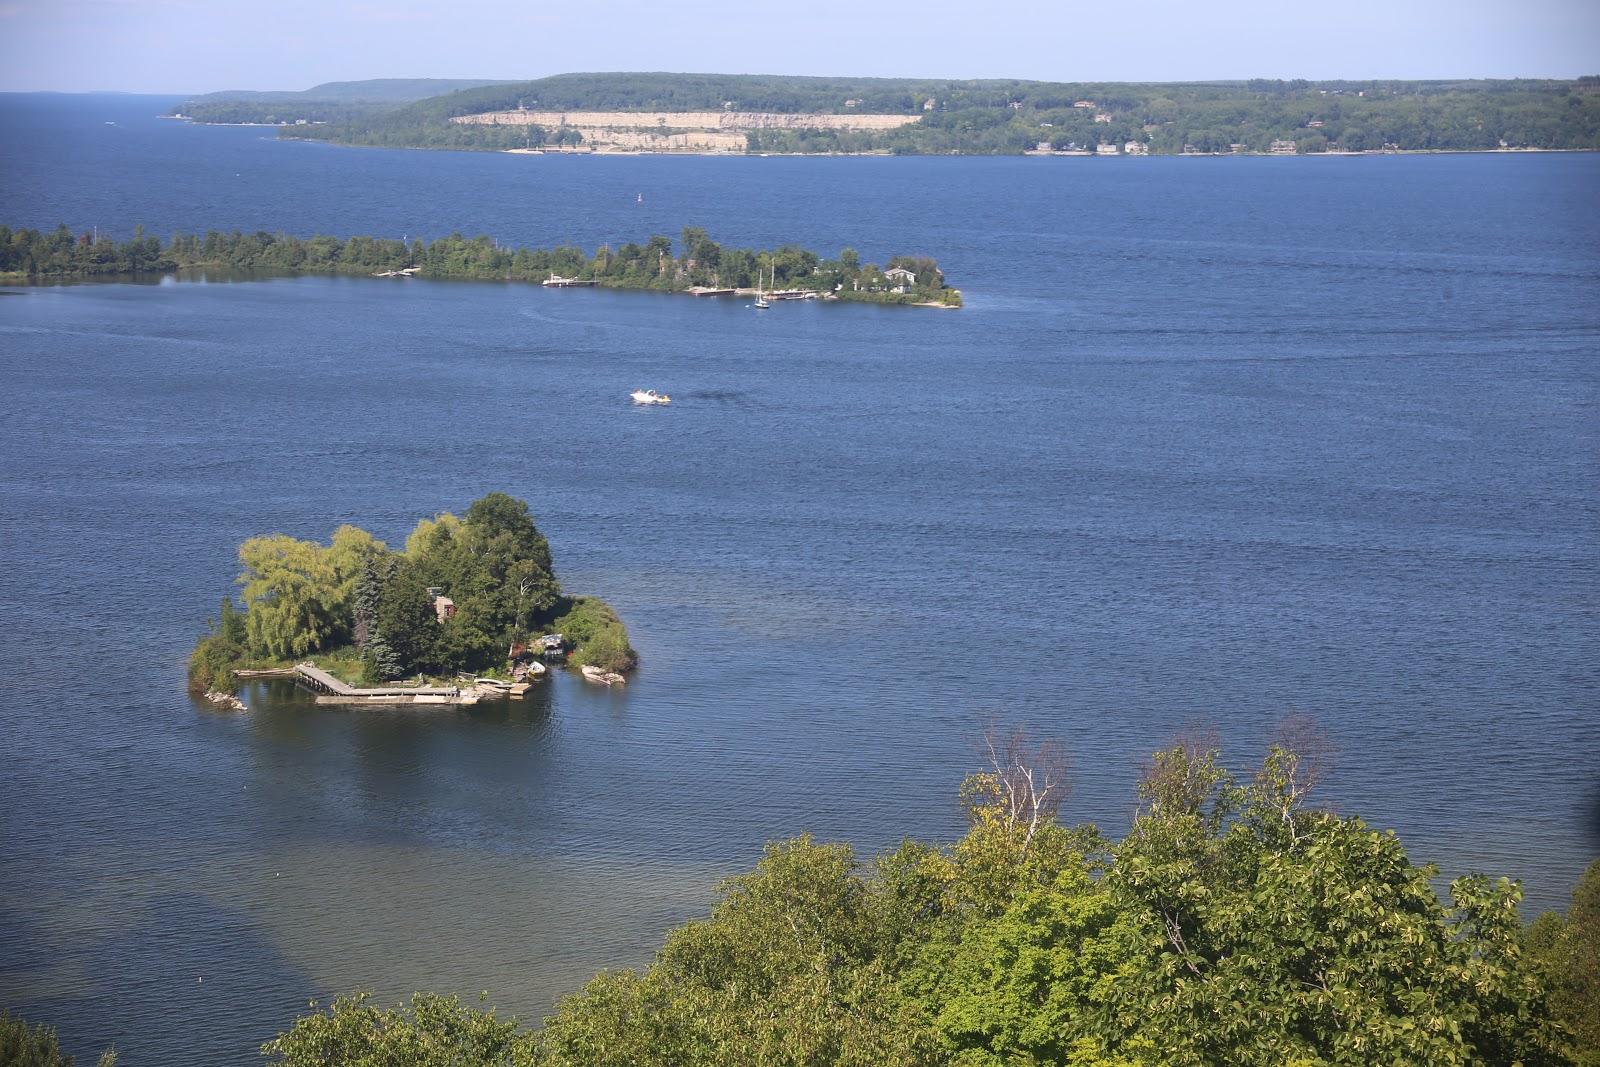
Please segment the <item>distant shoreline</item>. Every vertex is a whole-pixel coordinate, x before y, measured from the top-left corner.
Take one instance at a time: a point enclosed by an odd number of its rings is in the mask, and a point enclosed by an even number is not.
[[[1474,155],[1595,154],[1599,149],[1504,148],[1500,149],[1402,149],[1355,151],[1327,151],[1310,153],[1233,152],[1225,153],[1121,153],[1104,155],[1088,151],[1032,151],[1002,154],[918,153],[895,153],[888,151],[846,152],[745,152],[565,149],[490,149],[409,147],[405,150],[483,152],[498,154],[605,157],[620,156],[687,156],[713,158],[942,158],[983,159],[1026,158],[1139,158],[1183,159],[1361,157],[1420,155]],[[382,146],[346,145],[333,142],[319,142],[343,148],[373,148]]]
[[[1027,151],[1019,153],[897,153],[886,150],[855,152],[728,152],[704,151],[606,150],[575,148],[477,148],[457,146],[373,145],[350,144],[313,138],[287,138],[294,143],[320,145],[335,148],[531,156],[616,157],[677,157],[741,159],[764,158],[864,158],[943,159],[1093,158],[1110,159],[1133,158],[1157,159],[1308,158],[1322,157],[1365,158],[1386,156],[1596,154],[1600,149],[1527,147],[1484,149],[1392,149],[1298,153],[1245,152],[1209,153],[1155,153],[1102,155],[1087,151]],[[191,121],[194,125],[284,128],[286,124],[208,123]]]
[[[1380,156],[1451,155],[1594,154],[1599,148],[1510,147],[1483,149],[1373,149],[1356,151],[1330,150],[1315,152],[1231,152],[1125,153],[1103,154],[1090,150],[1029,150],[1019,153],[898,153],[885,149],[863,151],[775,152],[588,148],[584,146],[527,148],[477,148],[462,146],[360,145],[313,138],[286,138],[303,143],[316,143],[341,148],[367,148],[522,155],[587,156],[679,156],[709,158],[1008,158],[1241,158],[1375,157]],[[301,122],[213,122],[178,114],[161,114],[157,118],[176,120],[193,125],[210,127],[290,129],[327,124],[319,121]]]

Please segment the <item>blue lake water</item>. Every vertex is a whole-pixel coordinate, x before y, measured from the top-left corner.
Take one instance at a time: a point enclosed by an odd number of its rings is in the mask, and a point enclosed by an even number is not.
[[[126,231],[225,228],[436,236],[455,230],[526,244],[621,242],[699,224],[725,243],[933,254],[969,299],[962,312],[784,304],[759,315],[740,302],[490,284],[321,278],[14,288],[0,298],[0,668],[10,684],[0,706],[0,1005],[56,1025],[81,1057],[115,1041],[130,1066],[245,1063],[312,998],[359,988],[460,990],[532,1019],[599,967],[643,963],[668,926],[706,909],[715,880],[751,864],[766,840],[808,831],[873,852],[907,835],[949,841],[962,830],[954,793],[991,718],[1063,741],[1074,754],[1069,818],[1125,828],[1139,761],[1183,729],[1213,728],[1243,769],[1289,713],[1311,714],[1341,749],[1323,800],[1401,833],[1416,860],[1522,878],[1530,911],[1560,905],[1599,846],[1600,157],[1585,155],[1252,159],[851,159],[575,158],[358,150],[276,142],[270,130],[202,128],[157,119],[156,97],[0,96],[0,223]],[[645,665],[623,693],[556,678],[528,703],[446,711],[328,711],[284,685],[250,687],[243,716],[198,708],[182,691],[186,651],[235,574],[234,546],[256,532],[321,538],[348,520],[398,542],[419,516],[464,506],[492,488],[529,499],[567,587],[608,597],[628,621]],[[632,409],[625,394],[644,385],[673,393],[671,409]]]

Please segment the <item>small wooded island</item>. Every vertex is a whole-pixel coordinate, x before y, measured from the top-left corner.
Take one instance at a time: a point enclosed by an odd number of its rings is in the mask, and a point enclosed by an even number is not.
[[[219,703],[231,703],[239,672],[287,672],[314,660],[311,684],[335,694],[356,687],[385,687],[400,679],[423,679],[416,687],[458,688],[459,675],[521,681],[542,671],[536,660],[549,652],[598,679],[630,670],[638,663],[625,627],[608,605],[596,598],[564,594],[555,576],[548,542],[535,525],[525,502],[496,491],[473,503],[462,517],[445,513],[420,521],[397,552],[358,526],[341,525],[326,545],[278,534],[250,538],[239,546],[243,606],[229,596],[192,653],[188,673],[191,689]]]
[[[889,304],[960,307],[961,291],[948,287],[935,259],[897,254],[881,265],[866,262],[850,247],[831,260],[793,244],[770,250],[723,248],[698,227],[684,227],[676,256],[669,236],[654,234],[643,244],[602,245],[592,255],[572,245],[546,249],[510,248],[489,237],[454,234],[430,242],[358,236],[345,239],[319,235],[306,239],[281,233],[209,232],[202,236],[179,233],[166,243],[137,227],[128,241],[87,233],[74,235],[64,224],[51,232],[0,226],[0,281],[25,282],[198,269],[260,271],[281,274],[345,274],[594,285],[599,287],[728,296],[740,292]]]

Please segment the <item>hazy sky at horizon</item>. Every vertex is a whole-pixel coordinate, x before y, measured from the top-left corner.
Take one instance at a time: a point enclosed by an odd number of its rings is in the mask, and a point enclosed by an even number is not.
[[[1076,0],[996,0],[986,5],[948,0],[812,8],[778,4],[716,5],[701,0],[598,0],[592,3],[466,0],[0,0],[0,90],[124,91],[185,93],[229,89],[301,89],[323,81],[389,77],[447,76],[520,79],[570,71],[641,70],[877,76],[1002,77],[1065,81],[1155,81],[1270,77],[1341,78],[1568,77],[1600,72],[1600,0],[1351,0],[1335,5],[1276,0],[1128,0],[1114,4]]]

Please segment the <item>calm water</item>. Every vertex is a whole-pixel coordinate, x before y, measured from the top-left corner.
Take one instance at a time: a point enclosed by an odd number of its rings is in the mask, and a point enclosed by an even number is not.
[[[759,316],[740,303],[493,285],[331,279],[63,286],[0,296],[0,668],[11,684],[0,708],[0,1004],[57,1025],[80,1056],[115,1040],[129,1064],[244,1064],[313,997],[359,988],[461,990],[532,1019],[598,967],[642,963],[667,927],[706,908],[715,879],[751,863],[766,840],[808,831],[877,851],[907,834],[942,840],[961,832],[954,791],[991,716],[1065,741],[1076,755],[1070,817],[1125,827],[1138,761],[1185,726],[1211,725],[1244,766],[1287,712],[1311,713],[1343,749],[1325,800],[1402,833],[1416,859],[1524,878],[1531,909],[1559,905],[1596,851],[1600,400],[1600,158],[1589,156],[1190,160],[596,159],[342,150],[158,121],[153,98],[0,96],[0,222],[113,230],[225,227],[437,235],[456,229],[529,244],[618,241],[700,224],[724,241],[935,254],[970,300],[964,312],[782,305]],[[608,596],[627,618],[646,665],[624,693],[599,692],[558,677],[527,704],[422,713],[317,709],[289,687],[254,686],[244,716],[197,708],[181,690],[187,647],[233,578],[237,541],[269,530],[319,538],[349,520],[398,542],[419,516],[464,505],[491,488],[529,498],[568,587]],[[640,385],[672,392],[671,410],[632,410],[624,395]]]

